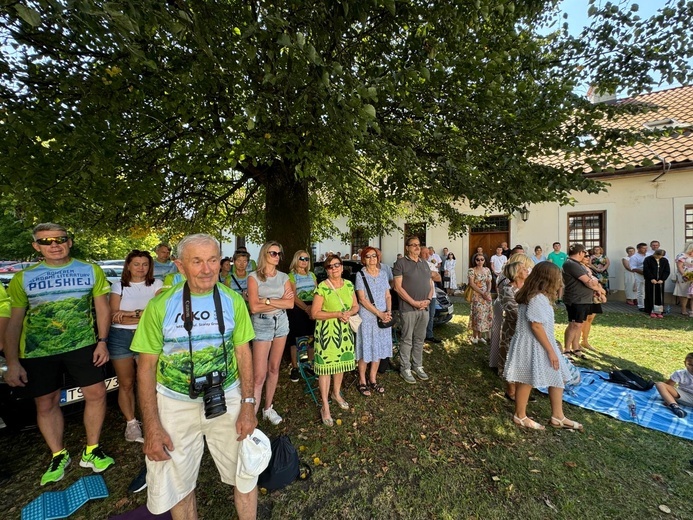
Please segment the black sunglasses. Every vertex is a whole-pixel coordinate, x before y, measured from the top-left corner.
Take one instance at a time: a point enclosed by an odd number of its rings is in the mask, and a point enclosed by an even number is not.
[[[309,257],[305,257],[302,256],[298,257],[298,260],[301,261],[308,261],[310,260]]]
[[[39,245],[48,246],[54,243],[61,244],[66,243],[70,238],[66,236],[58,236],[60,237],[55,237],[39,238],[35,240]]]
[[[269,256],[273,257],[274,258],[278,257],[282,255],[282,253],[277,251],[268,251]]]
[[[331,270],[336,269],[342,266],[342,263],[334,263],[326,266],[325,265],[326,269]]]

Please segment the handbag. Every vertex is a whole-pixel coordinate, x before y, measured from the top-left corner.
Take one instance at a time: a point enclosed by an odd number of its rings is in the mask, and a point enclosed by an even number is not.
[[[371,304],[375,307],[375,303],[368,283],[362,269],[360,273],[363,279],[366,290]],[[394,326],[394,320],[393,318],[386,322],[382,321],[378,316],[377,318],[377,324],[379,328],[388,328]]]
[[[464,293],[464,297],[467,302],[471,302],[473,298],[474,291],[470,285],[468,284],[465,288]]]
[[[353,314],[348,319],[349,325],[353,332],[357,333],[360,327],[362,322],[362,318],[357,314]],[[329,286],[337,295],[339,300],[344,308],[345,305],[336,289],[329,280],[324,280]]]

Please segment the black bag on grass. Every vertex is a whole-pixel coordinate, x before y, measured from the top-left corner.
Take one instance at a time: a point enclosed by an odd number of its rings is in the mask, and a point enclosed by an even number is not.
[[[609,378],[604,380],[635,390],[642,391],[648,391],[654,386],[654,382],[646,379],[636,373],[629,370],[614,370],[609,373]]]
[[[271,441],[272,455],[268,467],[258,476],[258,486],[266,489],[270,491],[281,489],[292,483],[298,478],[306,479],[310,474],[310,468],[304,464],[300,464],[298,454],[290,439],[287,435],[281,435]]]

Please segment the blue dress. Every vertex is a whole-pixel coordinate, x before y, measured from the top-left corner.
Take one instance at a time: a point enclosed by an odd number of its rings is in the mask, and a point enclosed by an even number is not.
[[[356,359],[367,363],[387,358],[392,356],[392,335],[391,328],[380,328],[377,324],[377,317],[360,305],[359,314],[363,321],[356,338]],[[380,269],[378,276],[374,278],[363,269],[356,277],[356,290],[362,290],[367,300],[368,296],[361,273],[365,275],[377,309],[381,311],[387,310],[385,298],[390,289],[387,274],[384,270]]]

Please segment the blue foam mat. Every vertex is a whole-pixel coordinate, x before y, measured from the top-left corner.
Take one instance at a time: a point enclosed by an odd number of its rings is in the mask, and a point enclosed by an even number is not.
[[[83,477],[63,491],[55,491],[45,492],[22,509],[21,520],[49,520],[66,518],[71,515],[91,499],[106,498],[109,494],[105,481],[101,475],[92,475]]]

